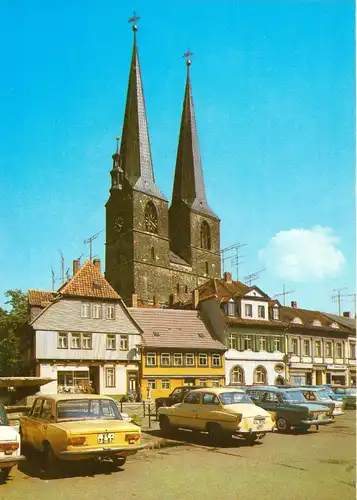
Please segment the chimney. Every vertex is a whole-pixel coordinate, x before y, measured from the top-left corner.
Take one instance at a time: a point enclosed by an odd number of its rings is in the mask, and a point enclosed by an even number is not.
[[[232,273],[228,272],[224,272],[224,281],[227,283],[231,283],[232,281]]]
[[[200,290],[196,289],[192,291],[192,309],[196,310],[199,303],[199,291]]]
[[[133,308],[137,308],[138,306],[138,298],[137,294],[133,293],[132,296],[132,306]]]
[[[343,313],[343,317],[350,318],[351,317],[350,312],[351,311],[346,311],[344,312]]]
[[[98,267],[96,268],[100,271],[98,272],[101,272],[101,264],[100,259],[97,258],[93,260],[93,263],[95,267]]]
[[[154,295],[153,298],[153,303],[154,307],[159,307],[159,299],[158,295]]]
[[[73,261],[73,276],[75,276],[79,270],[80,266],[80,260],[78,259],[74,260]]]
[[[291,307],[293,308],[297,308],[297,302],[295,301],[291,301]]]

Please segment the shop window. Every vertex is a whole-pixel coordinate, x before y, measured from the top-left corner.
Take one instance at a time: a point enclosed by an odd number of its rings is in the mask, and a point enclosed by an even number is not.
[[[86,393],[91,392],[90,385],[89,374],[89,370],[64,370],[60,370],[57,374],[58,393]]]

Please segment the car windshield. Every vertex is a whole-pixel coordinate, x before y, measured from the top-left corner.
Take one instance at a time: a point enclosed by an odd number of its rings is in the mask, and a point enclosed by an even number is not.
[[[297,391],[294,391],[290,392],[284,392],[282,396],[283,401],[285,401],[291,403],[306,403],[307,401],[301,392]]]
[[[321,399],[330,399],[331,397],[331,393],[327,392],[329,391],[321,390],[316,393],[318,398]]]
[[[228,405],[240,403],[253,403],[251,399],[246,393],[236,392],[229,392],[225,393],[221,393],[219,396],[220,400],[221,401],[223,405]]]
[[[97,419],[108,420],[122,420],[122,417],[115,403],[111,400],[99,399],[74,399],[72,400],[62,400],[57,403],[57,421],[64,421],[93,420]]]
[[[6,413],[4,407],[0,405],[0,425],[8,425],[8,422]]]

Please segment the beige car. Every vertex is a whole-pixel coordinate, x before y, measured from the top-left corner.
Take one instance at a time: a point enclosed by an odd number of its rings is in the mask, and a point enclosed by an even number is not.
[[[264,437],[267,432],[275,431],[274,415],[255,405],[247,394],[242,390],[231,388],[203,388],[190,391],[182,402],[169,407],[163,407],[158,409],[160,428],[166,434],[175,429],[181,428],[196,431],[208,432],[214,442],[219,442],[225,437],[238,436],[242,437],[248,442],[253,442]]]

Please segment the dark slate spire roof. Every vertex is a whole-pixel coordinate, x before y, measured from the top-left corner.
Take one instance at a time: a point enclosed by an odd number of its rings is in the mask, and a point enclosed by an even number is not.
[[[184,201],[191,209],[217,217],[210,207],[207,201],[201,163],[193,101],[190,74],[190,67],[191,61],[187,59],[187,76],[182,115],[179,142],[176,163],[172,202],[180,200]]]
[[[132,187],[137,190],[164,200],[166,199],[155,183],[152,161],[150,144],[142,83],[138,54],[136,39],[137,26],[133,25],[134,36],[134,40],[131,64],[130,68],[128,88],[120,152],[122,160],[122,164],[126,179],[127,179]]]

